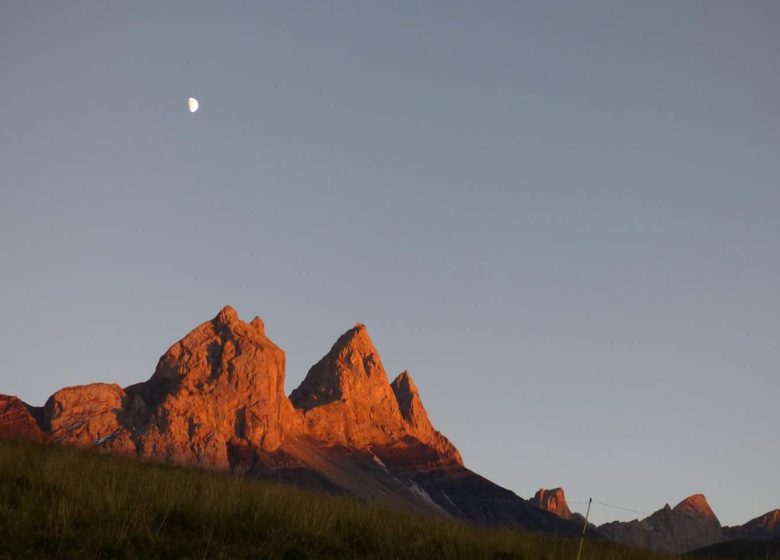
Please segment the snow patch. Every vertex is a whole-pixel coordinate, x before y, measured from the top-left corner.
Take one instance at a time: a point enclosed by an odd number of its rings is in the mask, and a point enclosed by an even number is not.
[[[443,491],[441,493],[444,498],[455,508],[458,509],[456,505],[447,494]]]
[[[94,440],[93,443],[94,446],[102,445],[113,439],[113,438],[117,436],[121,429],[119,428],[113,432],[109,434]]]
[[[424,489],[417,485],[412,479],[408,480],[410,489],[416,494],[422,498],[426,501],[432,504],[438,508],[439,506]]]
[[[389,473],[387,466],[383,463],[381,459],[371,452],[372,461],[379,466]]]

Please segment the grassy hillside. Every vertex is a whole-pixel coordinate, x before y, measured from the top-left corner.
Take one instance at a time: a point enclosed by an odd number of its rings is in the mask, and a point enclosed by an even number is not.
[[[349,498],[334,498],[274,483],[251,481],[203,471],[142,463],[135,460],[98,454],[89,451],[5,440],[0,442],[0,558],[251,558],[264,559],[347,558],[548,559],[575,558],[577,542],[503,530],[487,530],[448,520],[414,517],[363,504]],[[583,558],[608,560],[659,559],[668,557],[635,551],[609,544],[586,542]]]

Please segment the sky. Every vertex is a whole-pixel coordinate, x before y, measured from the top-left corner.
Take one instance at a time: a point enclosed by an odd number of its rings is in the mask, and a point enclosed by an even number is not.
[[[269,336],[286,351],[288,393],[341,334],[358,321],[366,324],[391,378],[405,368],[413,374],[434,424],[456,444],[471,469],[527,498],[541,487],[562,486],[573,503],[587,499],[648,513],[701,491],[724,524],[738,524],[780,506],[780,405],[780,4],[774,1],[454,2],[3,2],[0,17],[0,391],[39,406],[60,387],[104,380],[126,385],[148,378],[168,346],[230,303],[246,321],[260,314]],[[598,523],[642,515],[594,504],[590,517]],[[186,111],[189,95],[201,101],[197,114]]]

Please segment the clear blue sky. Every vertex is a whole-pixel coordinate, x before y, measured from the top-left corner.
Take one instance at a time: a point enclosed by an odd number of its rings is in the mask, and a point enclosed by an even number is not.
[[[703,491],[724,523],[739,523],[780,505],[780,370],[780,4],[776,2],[268,2],[18,2],[3,2],[0,15],[0,390],[39,405],[60,386],[103,380],[127,384],[148,378],[167,347],[229,302],[247,320],[258,313],[288,357],[287,390],[292,390],[341,333],[358,321],[366,323],[391,377],[406,367],[413,373],[434,423],[457,444],[470,467],[527,498],[539,487],[562,485],[568,493],[648,512]],[[635,516],[598,506],[592,513],[597,522]],[[196,115],[185,110],[188,95],[202,102]]]

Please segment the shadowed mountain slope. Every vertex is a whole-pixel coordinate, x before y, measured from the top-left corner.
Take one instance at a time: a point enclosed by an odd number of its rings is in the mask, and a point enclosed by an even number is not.
[[[668,505],[644,519],[627,522],[611,522],[598,527],[601,532],[612,540],[637,547],[672,553],[683,553],[725,540],[720,523],[703,495],[697,494],[688,497],[672,508]]]
[[[780,539],[780,509],[775,509],[751,520],[740,526],[730,527],[725,527],[723,532],[731,538],[736,539],[767,540]]]

